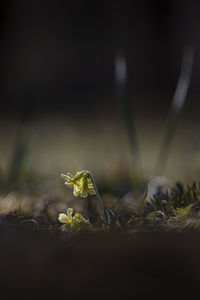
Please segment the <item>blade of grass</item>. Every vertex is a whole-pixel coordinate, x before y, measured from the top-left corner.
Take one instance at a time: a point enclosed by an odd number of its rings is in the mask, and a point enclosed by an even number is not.
[[[20,178],[19,178],[27,156],[27,146],[26,148],[27,140],[27,135],[26,128],[31,120],[32,120],[33,113],[34,99],[34,88],[31,84],[27,89],[26,94],[22,103],[20,119],[19,124],[19,128],[17,133],[16,140],[14,147],[13,156],[11,160],[8,177],[8,183],[9,187],[18,187]]]
[[[135,179],[140,176],[141,172],[140,159],[137,137],[135,126],[135,123],[133,109],[130,96],[128,92],[127,83],[127,65],[126,60],[124,56],[116,56],[115,63],[115,81],[116,85],[117,97],[119,98],[121,106],[121,111],[125,126],[129,142],[131,152],[132,162],[132,174],[134,175]]]
[[[183,109],[187,95],[188,90],[191,79],[192,69],[193,65],[194,49],[191,47],[186,47],[184,50],[181,70],[179,78],[170,109],[169,110],[167,118],[163,137],[160,149],[159,154],[154,173],[157,175],[162,175],[164,171],[167,161],[169,154],[170,148],[172,141],[177,129],[179,120],[181,116],[181,113]]]

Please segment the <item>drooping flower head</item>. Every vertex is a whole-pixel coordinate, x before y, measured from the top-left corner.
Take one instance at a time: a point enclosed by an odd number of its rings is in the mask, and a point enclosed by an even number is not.
[[[73,193],[75,197],[79,196],[79,195],[84,198],[88,196],[88,194],[94,195],[95,194],[96,194],[93,184],[89,175],[86,171],[80,171],[79,173],[78,171],[74,177],[71,173],[64,174],[60,174],[62,175],[60,176],[66,180],[65,183],[68,187],[70,187],[74,189]]]

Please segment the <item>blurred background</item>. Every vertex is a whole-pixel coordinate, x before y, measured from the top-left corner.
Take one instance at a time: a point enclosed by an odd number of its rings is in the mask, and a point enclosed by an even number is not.
[[[164,175],[174,180],[191,181],[200,177],[199,99],[200,93],[200,20],[199,16],[200,4],[199,0],[185,1],[150,1],[144,0],[86,1],[41,0],[27,1],[1,0],[0,5],[0,97],[1,101],[0,120],[0,172],[2,180],[15,181],[17,177],[26,178],[27,174],[34,174],[35,178],[47,178],[60,185],[60,173],[84,169],[88,169],[95,174],[99,181],[111,184],[125,181],[137,169],[133,162],[139,160],[143,178],[147,179],[155,175]],[[162,174],[156,174],[155,167],[170,106],[176,87],[180,72],[184,47],[188,45],[192,46],[195,50],[191,81],[182,114],[172,139],[165,167]],[[124,57],[127,66],[126,83],[121,94],[115,82],[115,60],[118,55]],[[127,105],[130,120],[134,125],[132,132],[137,139],[137,149],[134,153],[136,142],[134,138],[131,146],[129,133],[126,124],[126,115],[122,110],[123,100]]]
[[[199,252],[199,232],[191,234],[190,228],[196,228],[195,217],[199,225],[199,205],[195,186],[185,192],[185,198],[178,195],[176,199],[183,202],[190,191],[189,199],[195,199],[181,214],[186,217],[182,233],[178,236],[171,231],[166,239],[163,232],[168,231],[162,211],[152,215],[148,228],[143,220],[145,186],[149,179],[157,175],[189,183],[200,178],[200,9],[200,0],[109,0],[94,1],[88,0],[0,0],[0,241],[1,271],[0,280],[7,299],[12,292],[16,298],[16,291],[20,291],[20,297],[35,292],[39,295],[55,291],[55,295],[72,295],[72,299],[79,299],[91,295],[93,299],[123,295],[122,299],[130,295],[153,295],[161,290],[173,297],[170,289],[177,289],[179,298],[187,290],[189,295],[198,288],[200,267]],[[72,191],[65,186],[60,173],[74,172],[87,168],[94,175],[104,206],[111,222],[111,232],[109,235],[107,224],[102,233],[96,196],[74,199]],[[90,220],[93,228],[77,236],[70,233],[62,235],[59,229],[61,224],[58,220],[59,213],[65,212],[70,207]],[[148,195],[163,192],[153,181],[148,186]],[[165,181],[162,187],[170,189],[172,185]],[[166,201],[161,201],[162,208],[167,208]],[[196,213],[191,215],[190,208]],[[162,234],[155,234],[160,229]]]

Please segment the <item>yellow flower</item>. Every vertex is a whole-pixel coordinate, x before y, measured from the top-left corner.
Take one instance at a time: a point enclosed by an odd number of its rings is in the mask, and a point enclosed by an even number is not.
[[[68,208],[66,214],[62,213],[59,214],[58,220],[64,224],[59,228],[63,231],[72,231],[79,230],[81,226],[81,225],[85,224],[89,224],[89,220],[85,219],[83,216],[78,213],[76,213],[73,217],[73,208]]]
[[[104,222],[102,224],[103,228],[105,223],[106,225],[107,219],[106,221],[105,213],[102,201],[99,194],[96,184],[93,177],[90,172],[86,170],[82,170],[82,171],[76,173],[75,177],[70,173],[65,174],[61,174],[61,177],[65,179],[65,183],[68,187],[72,187],[74,189],[73,192],[74,196],[79,196],[79,195],[84,198],[88,196],[88,194],[94,195],[95,193],[97,199],[100,212],[102,221]]]
[[[88,194],[94,195],[95,194],[96,194],[95,190],[90,177],[88,173],[85,171],[80,171],[79,173],[78,171],[74,177],[71,173],[64,174],[60,174],[62,175],[60,176],[66,180],[65,183],[68,187],[70,187],[74,189],[73,193],[75,197],[79,196],[79,195],[84,198],[88,196]]]
[[[68,208],[67,210],[67,214],[61,213],[58,218],[61,223],[70,224],[72,223],[72,218],[73,210],[72,208]]]
[[[96,193],[93,185],[90,178],[89,178],[88,174],[85,174],[80,180],[80,196],[84,198],[88,196],[88,194],[93,195],[97,194]]]

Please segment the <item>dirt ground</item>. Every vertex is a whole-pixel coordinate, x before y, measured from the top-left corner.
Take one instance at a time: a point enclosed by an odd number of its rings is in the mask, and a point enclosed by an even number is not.
[[[105,234],[100,233],[84,234],[72,238],[66,237],[62,239],[40,233],[32,234],[20,233],[6,227],[1,227],[0,231],[1,241],[0,255],[4,258],[1,262],[1,294],[6,296],[8,300],[12,297],[31,298],[41,299],[45,297],[60,299],[64,297],[72,299],[127,299],[134,298],[141,299],[152,298],[156,296],[166,299],[183,299],[187,296],[193,297],[198,291],[198,285],[200,273],[200,262],[199,258],[200,242],[199,233],[192,232],[177,234],[172,233],[165,235],[161,233],[141,233],[137,235]]]

